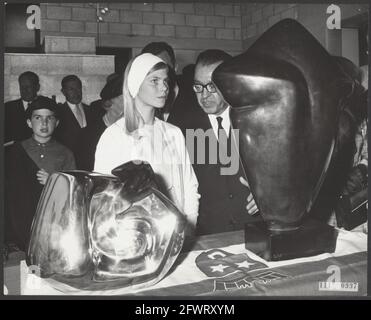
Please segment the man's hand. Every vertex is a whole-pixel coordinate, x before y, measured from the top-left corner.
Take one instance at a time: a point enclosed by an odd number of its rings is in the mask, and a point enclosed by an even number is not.
[[[45,185],[46,182],[49,176],[49,175],[44,169],[40,169],[37,173],[37,178],[40,184]]]
[[[258,211],[258,209],[252,194],[251,191],[247,198],[247,204],[246,209],[248,212],[248,214],[253,215],[257,213]],[[250,189],[248,182],[242,177],[239,178],[239,179],[242,185],[243,185],[249,188]]]

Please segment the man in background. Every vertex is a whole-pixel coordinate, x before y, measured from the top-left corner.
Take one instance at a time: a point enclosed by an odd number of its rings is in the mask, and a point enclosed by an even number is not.
[[[82,83],[79,77],[75,75],[68,75],[61,80],[62,89],[61,90],[66,99],[65,103],[58,105],[58,111],[60,122],[56,130],[55,135],[57,140],[68,148],[73,152],[76,162],[77,169],[91,171],[93,168],[94,159],[91,158],[91,153],[87,150],[89,141],[88,128],[91,122],[92,122],[90,108],[82,102]]]
[[[18,81],[20,94],[20,98],[15,100],[11,101],[5,103],[5,137],[4,141],[6,145],[16,141],[21,141],[28,138],[32,136],[32,130],[28,126],[26,120],[26,111],[30,104],[37,96],[38,92],[40,89],[39,79],[38,75],[30,71],[26,71],[19,76]]]

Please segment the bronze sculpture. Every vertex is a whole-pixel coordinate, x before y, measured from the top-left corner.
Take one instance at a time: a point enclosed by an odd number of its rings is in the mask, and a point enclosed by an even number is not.
[[[327,228],[323,230],[317,225],[306,225],[306,218],[312,216],[325,220],[334,208],[342,185],[350,168],[353,155],[354,137],[356,125],[354,105],[350,103],[352,97],[359,94],[360,85],[341,70],[330,55],[314,37],[297,21],[285,18],[267,31],[245,52],[220,65],[213,73],[213,80],[225,99],[231,106],[231,120],[234,128],[239,130],[239,146],[241,159],[255,200],[269,232],[268,237],[287,237],[286,245],[295,240],[294,231],[300,229],[298,237],[303,242],[316,242],[315,234],[318,229],[318,242],[324,242],[312,251],[309,243],[306,249],[298,247],[296,253],[284,253],[285,247],[275,258],[269,248],[251,248],[269,260],[273,260],[334,250],[336,233]],[[300,254],[300,250],[309,251]]]

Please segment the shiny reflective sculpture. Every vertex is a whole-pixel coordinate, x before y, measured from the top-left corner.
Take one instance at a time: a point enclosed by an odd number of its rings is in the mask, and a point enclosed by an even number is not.
[[[234,128],[239,129],[239,146],[241,159],[255,200],[270,233],[282,233],[297,230],[301,227],[306,216],[316,216],[325,221],[335,204],[352,163],[355,127],[357,126],[352,108],[357,107],[348,101],[356,94],[360,85],[343,72],[317,40],[300,24],[294,20],[288,19],[281,21],[269,29],[245,52],[221,64],[213,73],[213,80],[225,99],[231,106],[231,120]]]
[[[28,254],[28,263],[39,267],[41,277],[54,279],[57,283],[66,284],[73,288],[89,290],[101,290],[127,287],[128,292],[153,285],[164,277],[176,259],[182,247],[184,236],[185,218],[165,196],[157,190],[152,169],[149,164],[129,162],[111,171],[115,176],[108,176],[80,171],[73,171],[53,174],[49,179],[40,199],[33,225]]]

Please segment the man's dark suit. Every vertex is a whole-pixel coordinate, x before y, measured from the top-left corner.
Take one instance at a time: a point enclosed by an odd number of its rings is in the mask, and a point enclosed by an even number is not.
[[[4,142],[17,141],[21,141],[31,137],[32,133],[32,129],[28,127],[26,120],[25,110],[23,104],[22,99],[19,99],[11,101],[5,103],[5,137]]]
[[[84,104],[83,105],[87,125],[85,128],[81,128],[71,109],[66,102],[58,105],[59,124],[55,132],[56,139],[70,149],[74,153],[77,169],[82,170],[92,171],[94,164],[94,156],[97,137],[96,138],[97,132],[102,132],[103,129],[98,126],[104,126],[103,121],[98,119],[97,115],[93,112],[90,107]]]
[[[247,213],[246,207],[247,203],[247,197],[249,193],[248,188],[242,185],[239,179],[240,176],[244,177],[243,170],[239,167],[237,174],[233,175],[220,175],[221,164],[209,164],[209,159],[208,149],[209,151],[208,139],[206,139],[205,150],[206,148],[205,164],[197,164],[197,145],[195,139],[194,162],[193,167],[199,183],[199,192],[201,196],[200,201],[199,214],[196,232],[199,234],[208,234],[242,229],[245,223],[256,221],[261,219],[259,215],[251,216]],[[213,134],[211,138],[217,140],[212,128],[208,115],[200,109],[194,114],[188,116],[182,132],[186,128],[193,129],[211,130]],[[194,151],[188,150],[191,155]]]

